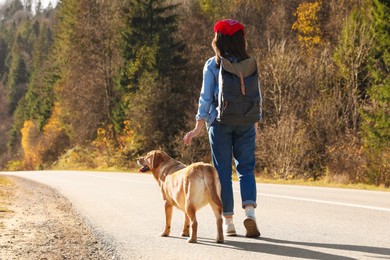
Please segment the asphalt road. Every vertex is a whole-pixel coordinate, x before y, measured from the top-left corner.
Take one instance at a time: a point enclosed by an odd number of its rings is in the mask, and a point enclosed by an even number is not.
[[[225,237],[225,244],[214,244],[216,233],[215,221],[211,208],[207,206],[198,212],[198,244],[189,244],[180,235],[184,217],[182,211],[174,210],[171,237],[160,237],[164,224],[164,213],[162,201],[157,184],[151,175],[147,174],[59,171],[45,171],[43,172],[23,172],[13,173],[7,172],[2,174],[21,176],[46,184],[56,189],[70,200],[76,209],[103,237],[115,247],[122,259],[335,259],[390,259],[390,192],[383,192],[281,185],[258,184],[258,207],[256,213],[262,236],[258,239],[245,238],[242,222],[244,213],[240,206],[239,188],[235,182],[235,223],[239,237]]]

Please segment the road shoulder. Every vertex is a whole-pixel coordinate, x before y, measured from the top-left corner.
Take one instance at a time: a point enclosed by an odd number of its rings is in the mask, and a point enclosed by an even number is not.
[[[74,209],[69,201],[53,189],[47,186],[31,181],[25,179],[12,176],[6,176],[14,184],[5,186],[0,188],[8,193],[8,202],[3,201],[7,210],[3,210],[0,215],[0,259],[115,259],[116,255],[112,247],[102,240]]]

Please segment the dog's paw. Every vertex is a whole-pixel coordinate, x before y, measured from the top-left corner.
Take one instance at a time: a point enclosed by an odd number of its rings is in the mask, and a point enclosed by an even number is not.
[[[189,237],[190,236],[189,232],[182,232],[181,236],[184,237]]]
[[[197,239],[190,238],[186,241],[189,243],[197,243]]]
[[[161,237],[168,237],[170,233],[168,232],[163,232],[162,234],[161,232]]]

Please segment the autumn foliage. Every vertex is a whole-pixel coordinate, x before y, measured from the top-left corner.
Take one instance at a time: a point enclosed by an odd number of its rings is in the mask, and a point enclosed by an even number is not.
[[[0,167],[11,169],[82,168],[130,168],[137,156],[153,149],[162,149],[186,163],[197,161],[211,161],[206,129],[190,147],[183,145],[182,136],[193,127],[202,80],[202,69],[206,60],[214,55],[211,45],[213,26],[217,20],[231,18],[244,23],[248,52],[257,60],[263,100],[263,114],[256,154],[256,174],[269,178],[320,180],[348,183],[365,183],[390,186],[389,65],[389,1],[381,0],[222,0],[169,1],[165,0],[138,1],[134,0],[62,0],[57,6],[38,11],[35,15],[19,0],[11,0],[0,9],[0,136]]]
[[[294,15],[297,19],[293,25],[292,24],[292,29],[298,31],[298,39],[306,48],[311,49],[317,45],[321,43],[321,31],[319,22],[318,18],[318,14],[321,8],[322,3],[320,0],[315,2],[306,2],[300,3],[295,12],[294,11]]]
[[[42,131],[39,130],[37,123],[31,120],[26,120],[21,131],[22,138],[21,139],[21,144],[24,156],[23,159],[23,163],[26,169],[41,169],[45,164],[54,162],[63,151],[68,144],[68,138],[59,120],[60,110],[58,103],[54,108],[52,116],[44,127]]]

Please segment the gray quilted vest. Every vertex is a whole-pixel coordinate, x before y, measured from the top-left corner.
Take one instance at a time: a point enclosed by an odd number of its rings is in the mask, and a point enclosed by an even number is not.
[[[221,58],[221,64],[219,74],[219,90],[217,112],[218,110],[217,121],[226,125],[245,125],[257,123],[261,118],[261,95],[259,87],[257,63],[253,57],[236,63],[232,63],[228,60],[222,57]]]

